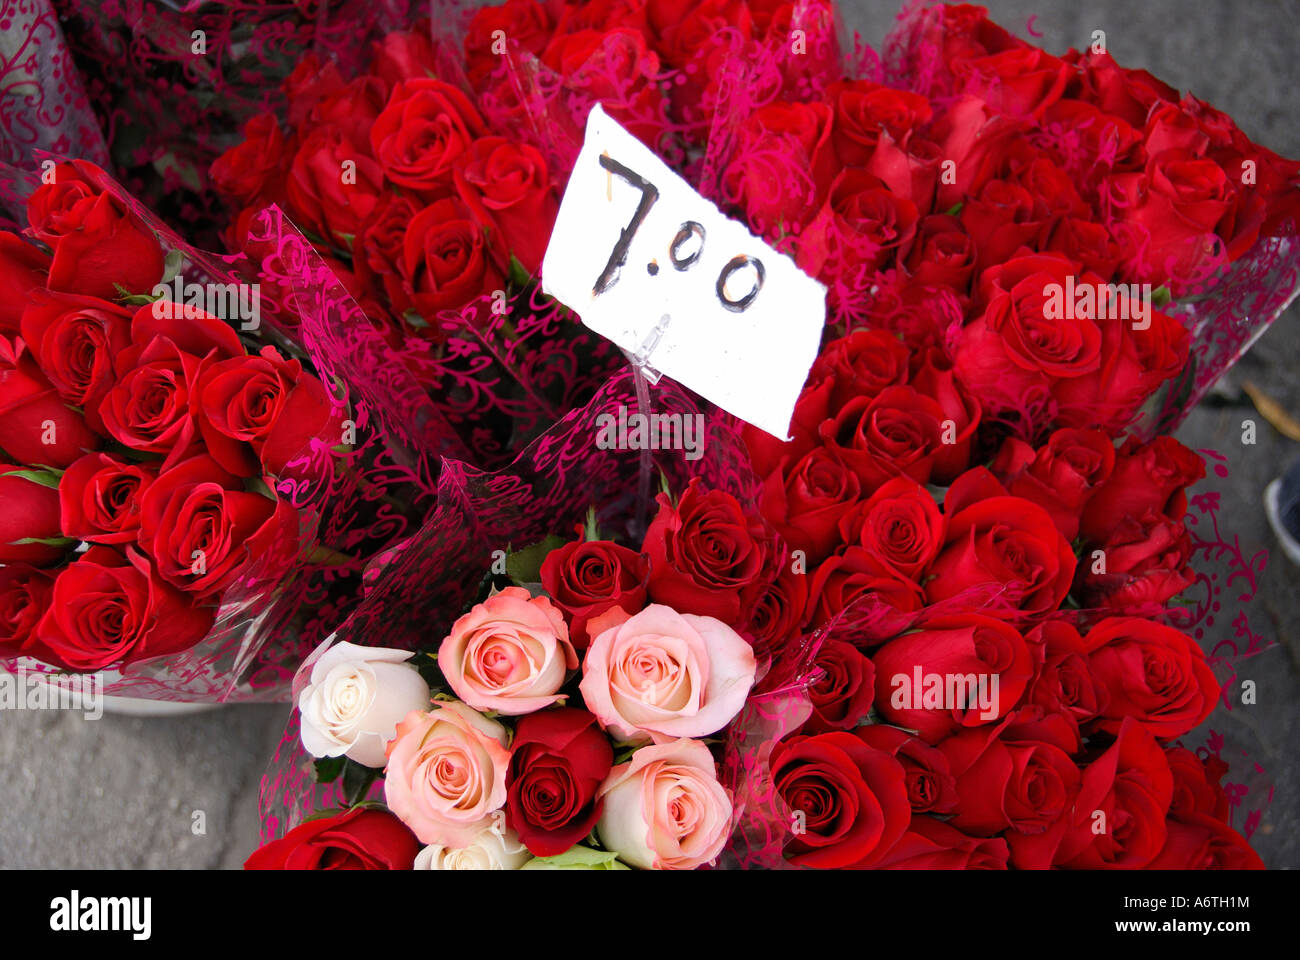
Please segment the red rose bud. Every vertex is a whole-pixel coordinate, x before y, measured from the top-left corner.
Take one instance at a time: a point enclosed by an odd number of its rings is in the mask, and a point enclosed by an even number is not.
[[[0,232],[0,333],[7,336],[20,333],[20,320],[30,294],[34,290],[45,286],[51,258],[35,246],[12,233]]]
[[[109,544],[135,542],[140,522],[140,505],[143,493],[157,476],[157,465],[149,463],[129,463],[104,453],[89,453],[73,463],[61,477],[58,490],[61,514],[61,526],[65,536],[76,539]]]
[[[41,367],[66,403],[83,408],[89,425],[98,432],[104,430],[99,410],[100,402],[116,381],[115,363],[118,356],[130,345],[131,311],[106,300],[69,294],[48,293],[36,296],[21,316],[22,335]]]
[[[12,341],[0,336],[0,446],[10,458],[21,463],[62,468],[68,466],[85,452],[98,446],[101,440],[90,429],[81,415],[67,405],[39,368],[33,356],[21,340]]]
[[[338,246],[348,249],[360,226],[376,205],[383,186],[383,174],[378,164],[348,139],[337,126],[321,126],[313,129],[300,144],[292,162],[286,184],[286,196],[291,212],[304,221],[304,225]],[[350,171],[352,175],[345,180],[343,171]]]
[[[875,710],[889,723],[913,730],[928,743],[936,743],[962,728],[989,725],[1004,717],[1018,704],[1034,673],[1029,649],[1020,633],[1009,625],[986,615],[965,614],[933,619],[918,631],[902,635],[884,645],[873,656],[876,673]]]
[[[799,732],[808,735],[837,730],[851,730],[870,712],[874,691],[874,669],[871,661],[848,642],[830,638],[821,644],[814,660],[814,667],[821,671],[821,677],[808,689],[813,712]]]
[[[416,837],[396,816],[386,810],[363,807],[356,807],[337,815],[308,821],[255,851],[245,862],[246,870],[411,870],[420,847]]]
[[[991,605],[986,612],[1022,610],[1035,613],[1057,609],[1068,593],[1075,572],[1076,556],[1045,510],[1023,498],[1000,495],[1002,488],[984,467],[964,473],[949,489],[945,499],[948,528],[944,548],[931,566],[925,588],[927,601],[933,603],[963,595],[985,598]]]
[[[1205,814],[1223,822],[1227,821],[1231,813],[1231,804],[1219,781],[1228,771],[1228,766],[1219,756],[1209,755],[1204,760],[1194,752],[1182,747],[1166,747],[1166,755],[1174,780],[1174,790],[1170,811],[1175,817],[1186,817],[1197,814]]]
[[[238,204],[253,204],[258,197],[265,196],[278,199],[284,191],[284,171],[290,160],[287,151],[286,139],[273,113],[263,113],[253,117],[244,125],[241,141],[213,161],[210,171],[212,181],[217,190]]]
[[[200,598],[211,598],[225,590],[256,561],[278,567],[297,539],[299,518],[288,501],[271,499],[258,493],[246,492],[238,477],[224,471],[210,455],[199,455],[166,470],[150,485],[141,498],[139,542],[151,555],[163,580]]]
[[[838,528],[841,520],[859,501],[861,487],[858,476],[824,447],[815,447],[798,461],[784,460],[764,482],[759,503],[761,513],[792,548],[804,551],[807,566],[820,563],[840,545]]]
[[[540,577],[544,590],[569,619],[570,638],[577,649],[585,649],[590,640],[585,626],[591,619],[617,606],[630,615],[639,612],[645,605],[649,561],[642,555],[609,541],[574,541],[550,552],[541,564]]]
[[[863,742],[851,733],[833,732],[810,737],[798,736],[775,744],[769,765],[775,790],[789,810],[793,836],[787,848],[787,859],[799,866],[822,869],[860,868],[870,866],[884,857],[906,830],[911,817],[903,769],[894,757]]]
[[[838,410],[855,396],[873,397],[889,386],[906,384],[909,374],[909,352],[906,345],[894,334],[885,330],[859,329],[846,336],[826,343],[812,366],[809,380],[812,384],[829,377],[833,381],[828,400],[830,410]]]
[[[820,626],[845,611],[851,611],[854,641],[864,645],[881,641],[907,628],[913,618],[909,615],[920,610],[923,605],[922,591],[916,583],[899,575],[870,551],[862,546],[851,545],[841,553],[831,556],[817,567],[808,589],[809,607],[806,614],[809,625]]]
[[[511,761],[507,779],[507,820],[533,855],[541,857],[561,854],[590,833],[601,814],[602,804],[595,794],[613,766],[613,749],[592,714],[583,710],[564,708],[527,715],[520,720],[512,744]]]
[[[1053,433],[1046,444],[1036,450],[1020,440],[1008,437],[990,465],[990,470],[1006,487],[1009,493],[1035,503],[1048,511],[1065,540],[1073,541],[1078,533],[1079,517],[1094,489],[1107,480],[1115,466],[1115,450],[1111,439],[1104,431],[1063,429]]]
[[[941,743],[938,748],[948,760],[956,781],[958,800],[950,825],[970,834],[986,836],[1009,830],[1027,834],[1040,834],[1071,812],[1080,784],[1080,772],[1074,760],[1060,747],[1049,743],[1018,739],[996,727],[961,731]]]
[[[476,89],[501,66],[502,59],[498,44],[500,36],[504,35],[512,46],[516,44],[522,51],[539,57],[552,35],[554,26],[545,6],[532,0],[508,0],[504,4],[481,7],[475,11],[466,31],[464,42],[467,74]]]
[[[914,814],[934,813],[945,814],[953,812],[958,804],[957,787],[946,757],[941,751],[906,731],[882,724],[867,724],[854,731],[856,736],[875,748],[886,751],[903,765],[909,800]]]
[[[217,318],[195,308],[162,301],[141,307],[132,318],[132,345],[117,358],[117,381],[100,406],[106,431],[124,445],[138,451],[165,454],[168,468],[190,451],[200,436],[194,419],[199,407],[194,400],[200,378],[207,365],[232,357],[244,357],[244,349],[233,329]],[[206,438],[211,446],[225,438],[219,436]],[[230,448],[238,448],[235,440],[223,440]],[[237,449],[222,458],[238,456]]]
[[[36,624],[48,608],[54,580],[53,574],[26,565],[7,562],[0,569],[0,654],[8,656],[25,655],[29,653],[29,639]]]
[[[1136,617],[1115,617],[1101,621],[1084,636],[1084,645],[1095,682],[1106,689],[1108,698],[1095,724],[1101,729],[1116,734],[1124,723],[1136,722],[1156,737],[1168,739],[1186,734],[1206,719],[1217,702],[1221,688],[1200,647],[1184,633],[1168,625]]]
[[[503,138],[494,136],[477,139],[458,160],[454,171],[457,194],[484,225],[499,232],[492,233],[531,275],[538,273],[560,204],[551,188],[548,167],[542,154],[531,145],[511,143]]]
[[[920,483],[929,483],[937,455],[942,451],[946,417],[938,403],[909,386],[888,387],[874,398],[858,397],[851,400],[831,419],[823,421],[819,428],[819,434],[827,448],[859,474],[864,491],[873,491],[893,477],[903,474]]]
[[[1265,870],[1266,865],[1244,837],[1229,825],[1215,818],[1200,813],[1188,816],[1171,818],[1166,824],[1167,838],[1165,846],[1147,868],[1154,870]]]
[[[0,463],[0,503],[4,503],[4,510],[0,512],[0,564],[25,563],[37,566],[48,566],[60,560],[67,552],[67,547],[56,543],[42,543],[36,541],[47,540],[58,541],[63,535],[59,525],[58,490],[47,483],[39,482],[41,475],[36,471]],[[46,474],[50,481],[54,483],[52,474]]]
[[[1119,450],[1114,470],[1108,480],[1097,488],[1089,499],[1080,522],[1080,532],[1088,542],[1103,543],[1110,539],[1117,526],[1127,517],[1141,518],[1150,511],[1181,517],[1181,510],[1171,508],[1185,488],[1206,476],[1202,458],[1172,437],[1160,436],[1144,445],[1131,438]]]
[[[808,600],[808,578],[806,565],[787,553],[776,577],[762,586],[749,606],[749,622],[740,632],[751,640],[756,655],[760,660],[770,654],[779,657],[784,653],[793,653],[794,645],[790,642],[798,637],[806,620],[805,613]]]
[[[285,360],[273,346],[265,346],[259,356],[235,357],[209,365],[198,382],[199,427],[214,457],[226,469],[238,475],[279,475],[291,460],[310,452],[314,440],[333,448],[341,439],[340,418],[333,416],[330,399],[319,379],[304,371],[298,359]],[[237,442],[236,446],[212,441],[214,434]]]
[[[650,560],[649,596],[653,602],[664,604],[681,613],[711,616],[731,625],[740,621],[742,611],[761,588],[771,541],[760,520],[746,515],[736,498],[721,490],[705,490],[697,477],[693,478],[675,507],[664,493],[659,495],[660,510],[646,532],[642,549]]]
[[[421,210],[408,225],[403,248],[402,275],[411,289],[414,308],[428,319],[445,309],[459,309],[472,300],[498,289],[504,289],[504,275],[491,258],[491,251],[482,227],[462,202],[447,197]]]
[[[56,166],[54,182],[42,184],[28,199],[28,215],[33,234],[54,248],[48,279],[49,289],[110,300],[120,295],[119,287],[133,294],[147,293],[163,275],[164,257],[157,236],[117,198],[92,183],[104,173],[84,160]]]
[[[475,139],[485,135],[486,129],[478,112],[466,95],[451,84],[428,76],[420,76],[403,82],[394,88],[383,111],[377,118],[370,132],[370,146],[386,177],[399,187],[426,194],[451,185],[454,165]]]
[[[96,545],[60,571],[54,584],[50,605],[33,631],[32,640],[47,651],[51,663],[76,671],[90,671],[188,649],[201,640],[214,623],[214,608],[195,606],[188,597],[159,580],[146,559],[132,549],[126,558],[112,548]]]
[[[844,543],[860,546],[900,579],[916,583],[921,582],[925,570],[937,554],[945,540],[945,520],[933,496],[923,487],[906,477],[898,477],[885,483],[865,501],[841,517],[838,534]]]
[[[1163,605],[1196,581],[1196,575],[1190,564],[1193,549],[1190,532],[1182,521],[1149,511],[1141,517],[1126,517],[1116,526],[1109,541],[1084,551],[1078,570],[1074,591],[1083,606],[1120,608],[1151,604]]]

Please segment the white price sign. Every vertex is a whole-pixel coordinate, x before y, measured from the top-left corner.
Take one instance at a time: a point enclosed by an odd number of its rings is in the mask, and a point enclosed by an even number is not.
[[[794,406],[817,352],[825,319],[825,288],[735,220],[726,217],[597,105],[589,114],[583,146],[567,186],[542,266],[543,290],[577,312],[584,324],[646,363],[733,414],[785,441]]]

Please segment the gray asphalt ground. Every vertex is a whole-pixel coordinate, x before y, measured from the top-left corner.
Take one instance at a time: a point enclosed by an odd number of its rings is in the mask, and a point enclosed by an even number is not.
[[[73,712],[5,711],[0,720],[0,868],[237,868],[257,843],[257,782],[283,728],[287,706],[235,706],[181,718],[150,719],[108,715],[92,722]],[[1090,43],[1093,29],[1105,30],[1110,51],[1125,66],[1139,66],[1230,113],[1251,137],[1286,156],[1300,156],[1300,109],[1292,95],[1300,86],[1300,58],[1294,31],[1300,19],[1300,2],[1132,0],[989,0],[996,19],[1023,36],[1030,15],[1045,47],[1055,53]],[[1300,867],[1297,827],[1300,775],[1292,745],[1300,735],[1295,704],[1300,687],[1300,641],[1296,631],[1300,573],[1275,550],[1252,608],[1252,624],[1278,643],[1241,674],[1258,682],[1258,704],[1216,714],[1213,725],[1226,736],[1228,756],[1245,749],[1272,774],[1277,794],[1253,842],[1270,867]],[[1260,506],[1263,489],[1300,451],[1265,423],[1243,398],[1229,406],[1196,408],[1178,435],[1192,448],[1214,448],[1228,455],[1232,472],[1224,492],[1223,526],[1253,549],[1276,547]],[[1297,308],[1290,309],[1231,374],[1226,394],[1232,400],[1242,380],[1250,379],[1294,414],[1300,416],[1300,351],[1296,339]],[[846,25],[873,42],[885,36],[897,7],[894,1],[844,4]],[[1242,447],[1240,423],[1247,416],[1259,422],[1258,444]]]

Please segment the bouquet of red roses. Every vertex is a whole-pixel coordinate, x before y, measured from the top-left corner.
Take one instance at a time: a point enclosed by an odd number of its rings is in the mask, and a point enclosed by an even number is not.
[[[4,616],[0,652],[64,671],[118,671],[109,691],[167,699],[272,698],[283,695],[300,659],[360,590],[363,564],[417,517],[428,468],[410,449],[410,432],[387,432],[369,416],[374,392],[330,360],[329,344],[314,343],[310,352],[289,340],[270,341],[273,317],[289,314],[308,325],[320,322],[312,301],[287,297],[296,274],[238,258],[222,261],[185,244],[90,163],[48,161],[46,175],[25,202],[29,238],[0,233],[0,272],[7,295],[0,313],[0,445],[8,510],[1,554]]]

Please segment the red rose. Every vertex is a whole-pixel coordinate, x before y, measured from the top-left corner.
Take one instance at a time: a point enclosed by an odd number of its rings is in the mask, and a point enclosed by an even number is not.
[[[919,583],[925,570],[937,554],[945,539],[945,521],[932,495],[918,484],[906,477],[898,477],[883,484],[871,497],[842,517],[838,532],[845,543],[859,545],[902,580]]]
[[[1189,562],[1193,551],[1190,532],[1181,520],[1149,511],[1141,517],[1125,517],[1116,527],[1106,543],[1089,545],[1100,550],[1105,571],[1093,572],[1099,568],[1094,549],[1085,550],[1084,563],[1079,566],[1074,590],[1079,601],[1086,607],[1121,607],[1166,603],[1196,581],[1196,575]]]
[[[429,21],[421,19],[410,30],[396,30],[388,33],[376,43],[370,69],[383,83],[386,89],[390,90],[405,80],[426,76],[435,69],[435,61]]]
[[[116,357],[117,382],[104,398],[100,411],[106,431],[126,446],[138,451],[166,454],[168,467],[182,457],[198,439],[196,393],[199,379],[209,363],[232,357],[242,357],[245,353],[236,333],[222,321],[194,308],[162,301],[141,307],[132,318],[131,346]],[[226,444],[235,448],[233,439]]]
[[[751,34],[752,28],[749,4],[743,0],[705,0],[693,3],[667,2],[652,0],[645,6],[650,23],[658,37],[656,48],[666,63],[675,68],[682,68],[715,43],[721,30],[734,30],[747,39]]]
[[[558,211],[558,201],[551,188],[547,164],[541,153],[531,145],[511,142],[502,137],[490,136],[474,141],[458,160],[455,169],[455,183],[459,196],[487,227],[499,232],[505,250],[517,258],[527,271],[534,275],[539,271]]]
[[[139,542],[151,554],[161,579],[200,598],[214,597],[233,583],[254,562],[277,563],[296,541],[298,518],[290,503],[245,491],[238,477],[224,471],[210,455],[201,454],[163,471],[141,498]]]
[[[1008,837],[1014,862],[1023,869],[1045,869],[1051,866],[1079,869],[1137,869],[1149,866],[1164,847],[1168,835],[1166,819],[1171,800],[1173,779],[1163,752],[1152,735],[1130,718],[1121,725],[1116,741],[1084,769],[1080,789],[1072,812],[1046,831],[1036,834],[1011,833]]]
[[[647,530],[642,549],[650,560],[649,598],[654,602],[664,604],[682,613],[714,617],[729,624],[739,622],[743,611],[761,587],[771,546],[767,532],[758,518],[748,516],[734,497],[722,490],[705,490],[697,477],[692,480],[675,507],[664,493],[657,498],[661,508]]]
[[[1191,336],[1178,320],[1153,308],[1150,313],[1150,324],[1145,330],[1134,330],[1131,321],[1121,319],[1099,320],[1102,333],[1101,364],[1097,370],[1076,378],[1059,380],[1052,385],[1052,394],[1057,406],[1056,419],[1061,426],[1099,428],[1113,434],[1118,433],[1130,423],[1136,410],[1160,385],[1186,368]]]
[[[303,219],[304,225],[326,240],[345,249],[350,249],[355,235],[376,205],[383,189],[383,173],[376,161],[362,151],[336,126],[316,126],[301,142],[293,158],[286,184],[286,199],[292,214]]]
[[[239,443],[234,447],[208,441],[208,449],[224,469],[241,476],[283,473],[288,463],[318,440],[332,448],[342,435],[330,426],[337,426],[328,394],[320,381],[304,370],[298,359],[285,360],[273,346],[265,346],[259,356],[239,356],[208,365],[198,383],[196,393],[201,431],[206,440],[214,432]]]
[[[1195,753],[1185,748],[1169,746],[1165,752],[1174,781],[1173,797],[1170,812],[1174,817],[1186,817],[1197,814],[1209,815],[1222,822],[1227,822],[1231,812],[1231,804],[1219,781],[1228,771],[1228,766],[1219,756],[1209,755],[1203,760]]]
[[[910,623],[909,614],[920,610],[923,604],[921,590],[914,582],[900,577],[871,552],[860,546],[850,545],[841,553],[832,556],[817,567],[809,587],[809,606],[806,617],[810,625],[821,625],[849,609],[851,621],[843,627],[852,631],[855,642],[869,644],[893,636]]]
[[[1045,227],[1033,194],[1023,186],[1013,181],[998,178],[987,181],[978,192],[964,201],[959,217],[964,229],[970,237],[976,254],[976,275],[990,266],[1005,262],[1019,250],[1032,243]]]
[[[1040,116],[1048,107],[1062,96],[1072,75],[1069,65],[1039,48],[1026,44],[983,56],[955,59],[949,63],[957,77],[965,81],[967,90],[983,97],[995,112],[1012,116]]]
[[[475,139],[486,135],[484,123],[468,97],[454,86],[432,77],[424,76],[405,81],[394,88],[384,109],[376,119],[370,133],[370,146],[386,177],[398,186],[426,195],[440,188],[450,187],[454,165]]]
[[[1114,237],[1105,225],[1074,217],[1063,217],[1051,230],[1043,249],[1047,252],[1056,253],[1082,265],[1084,269],[1096,274],[1102,281],[1109,282],[1115,275],[1118,266],[1126,255],[1124,242]]]
[[[1046,509],[1064,538],[1072,542],[1078,534],[1079,517],[1093,490],[1109,478],[1116,460],[1113,442],[1107,434],[1098,430],[1063,429],[1054,432],[1037,451],[1021,440],[1008,437],[989,468],[1012,495],[1031,501]]]
[[[27,565],[6,562],[0,569],[0,654],[7,656],[26,655],[30,636],[37,623],[49,607],[54,578],[52,574]]]
[[[0,231],[0,333],[7,336],[19,333],[21,316],[31,292],[46,285],[51,258],[35,246],[12,233]]]
[[[789,642],[799,635],[804,624],[808,597],[808,577],[804,567],[795,568],[794,560],[787,557],[775,578],[763,584],[748,606],[749,620],[739,630],[752,641],[757,657],[762,658],[770,654],[778,657],[785,653],[793,654],[794,645]]]
[[[887,387],[906,384],[909,374],[909,352],[906,344],[890,331],[871,329],[857,329],[848,335],[829,342],[822,348],[811,369],[809,379],[812,384],[827,378],[832,381],[828,401],[829,409],[838,410],[855,396],[874,397]]]
[[[157,465],[146,463],[128,463],[104,453],[89,453],[73,463],[60,478],[58,492],[60,503],[62,531],[66,537],[108,544],[128,543],[136,540],[140,521],[140,505],[142,494],[157,476]]]
[[[567,9],[572,13],[579,11],[593,21],[585,28],[558,32],[541,55],[542,62],[562,78],[564,87],[575,95],[579,103],[600,101],[608,114],[649,147],[658,148],[667,124],[664,97],[659,80],[662,71],[659,58],[648,46],[641,29],[616,27],[615,21],[601,18],[598,7],[571,5]],[[584,119],[580,115],[573,118],[580,126]],[[575,135],[581,140],[580,128]]]
[[[1096,682],[1089,665],[1087,653],[1078,631],[1068,623],[1059,620],[1046,622],[1025,635],[1039,665],[1026,698],[1027,703],[1039,708],[1046,714],[1060,716],[1066,719],[1073,734],[1073,746],[1077,748],[1080,742],[1079,728],[1097,717],[1108,701],[1106,688]]]
[[[948,489],[944,504],[949,527],[943,549],[929,570],[930,578],[925,585],[927,602],[932,603],[976,591],[988,593],[991,605],[987,612],[1021,610],[1038,613],[1057,609],[1069,591],[1076,567],[1076,557],[1046,511],[1028,500],[1005,495],[999,483],[982,467],[965,473]]]
[[[992,724],[1009,713],[1020,700],[1032,676],[1032,661],[1025,640],[1012,626],[991,617],[965,614],[938,618],[927,623],[918,631],[904,634],[883,645],[873,656],[876,672],[876,710],[887,722],[915,731],[925,742],[934,744],[962,728]]]
[[[911,379],[913,388],[925,396],[935,400],[944,415],[942,443],[934,458],[931,473],[931,481],[937,484],[948,484],[971,465],[972,451],[983,415],[980,403],[962,384],[944,350],[934,345],[918,354]]]
[[[938,748],[948,760],[956,780],[959,800],[950,823],[953,827],[974,835],[989,836],[1008,830],[1023,834],[1040,834],[1071,812],[1081,780],[1078,766],[1064,750],[1051,743],[1018,739],[996,728],[961,731],[941,743]]]
[[[949,287],[959,293],[967,293],[975,269],[977,248],[957,217],[943,214],[934,214],[923,218],[919,223],[914,237],[900,253],[901,265],[918,283],[934,287]]]
[[[426,318],[433,318],[440,310],[460,308],[472,300],[494,290],[504,288],[504,276],[491,259],[491,251],[483,230],[466,207],[457,200],[449,198],[434,203],[417,213],[408,225],[403,249],[402,272],[413,293],[413,306]]]
[[[773,237],[782,232],[792,233],[811,221],[821,205],[836,173],[834,154],[829,142],[832,119],[831,109],[822,103],[801,103],[779,102],[759,108],[747,117],[741,127],[733,157],[722,175],[727,198],[742,208],[752,229],[765,236]]]
[[[943,446],[945,413],[935,400],[922,395],[912,386],[888,387],[873,398],[859,397],[852,399],[831,419],[823,421],[818,430],[823,443],[860,476],[864,492],[873,491],[895,476],[906,475],[918,483],[929,483],[935,458]]]
[[[90,430],[81,414],[69,407],[39,368],[33,356],[21,339],[10,340],[0,335],[0,448],[18,463],[64,468],[100,443],[100,439]]]
[[[534,0],[506,0],[505,4],[480,7],[474,13],[465,34],[464,45],[467,73],[472,84],[477,88],[502,65],[503,58],[496,47],[501,34],[526,53],[539,57],[551,35],[552,23],[545,7]]]
[[[1098,727],[1114,734],[1124,723],[1136,722],[1155,736],[1166,739],[1183,735],[1202,723],[1213,710],[1221,689],[1200,647],[1184,633],[1168,625],[1136,617],[1116,617],[1103,620],[1084,636],[1084,645],[1096,683],[1106,689],[1109,698],[1099,715]]]
[[[561,854],[589,834],[601,814],[602,804],[595,794],[613,765],[613,749],[592,714],[583,710],[564,708],[527,715],[520,720],[512,742],[510,767],[507,776],[507,819],[529,851],[539,858]]]
[[[858,728],[854,733],[865,742],[894,756],[903,765],[910,806],[914,814],[944,814],[953,812],[958,802],[957,786],[944,753],[904,730],[881,724],[870,724]]]
[[[245,870],[340,870],[344,869],[411,870],[420,847],[416,837],[396,816],[386,810],[364,807],[355,807],[338,815],[310,820],[289,831],[283,838],[270,842],[253,853],[245,862]]]
[[[1248,841],[1229,825],[1213,817],[1202,814],[1193,814],[1185,817],[1173,817],[1167,823],[1167,838],[1165,846],[1147,868],[1154,870],[1266,870],[1264,862],[1250,846]]]
[[[806,563],[815,565],[831,554],[840,544],[839,526],[841,519],[859,501],[861,486],[858,476],[824,447],[815,447],[796,462],[783,461],[764,482],[760,496],[759,508],[763,516],[792,548],[804,551]]]
[[[32,641],[42,652],[34,654],[56,665],[75,671],[91,671],[185,650],[202,640],[214,622],[214,609],[195,606],[188,597],[159,580],[146,559],[132,549],[127,558],[106,546],[94,546],[60,571],[54,583],[49,606],[32,633]]]
[[[50,289],[111,300],[120,295],[119,287],[136,294],[148,293],[163,275],[163,254],[157,236],[110,193],[102,191],[91,182],[104,174],[99,169],[83,160],[55,167],[55,181],[38,187],[28,199],[28,215],[33,233],[54,248],[47,284]]]
[[[69,294],[51,293],[39,297],[28,306],[22,317],[22,335],[45,373],[67,403],[82,408],[92,429],[103,430],[98,406],[116,381],[115,360],[130,344],[130,311],[109,301]]]
[[[1006,841],[1000,838],[983,838],[971,837],[941,821],[923,816],[915,816],[912,820],[908,830],[890,852],[876,864],[877,869],[956,870],[1007,870],[1008,851]]]
[[[1089,499],[1080,522],[1080,533],[1089,542],[1102,543],[1110,539],[1117,526],[1127,517],[1141,517],[1152,511],[1180,518],[1184,511],[1174,502],[1184,496],[1184,488],[1205,477],[1205,466],[1201,457],[1172,437],[1160,436],[1145,445],[1130,437],[1119,450],[1114,470],[1106,482],[1100,485]]]
[[[919,216],[915,203],[906,196],[893,192],[883,179],[864,170],[850,167],[839,174],[830,186],[824,205],[799,236],[796,259],[800,267],[811,275],[830,279],[846,269],[870,272],[886,264],[898,249],[911,241]]]
[[[874,671],[872,662],[850,643],[828,637],[820,646],[814,660],[814,666],[821,671],[820,678],[808,689],[813,711],[800,730],[803,735],[810,735],[836,730],[852,730],[870,710],[874,693]]]
[[[586,628],[588,621],[616,606],[630,615],[638,612],[645,606],[648,563],[643,555],[609,541],[574,541],[548,553],[540,568],[541,584],[552,600],[565,613],[569,623],[569,636],[577,649],[585,649],[590,640]]]
[[[1102,113],[1119,118],[1138,129],[1144,125],[1156,101],[1178,102],[1179,92],[1144,70],[1124,68],[1118,65],[1110,54],[1089,52],[1078,57],[1082,73],[1083,86],[1087,99],[1098,106]]]
[[[0,463],[0,502],[5,505],[0,514],[0,564],[23,563],[47,567],[62,558],[67,551],[64,547],[54,544],[20,541],[58,540],[62,535],[58,517],[58,491],[49,486],[16,472],[23,468]]]
[[[771,777],[778,793],[792,813],[793,836],[787,847],[787,859],[798,866],[826,869],[869,867],[886,855],[908,827],[910,813],[902,766],[885,751],[877,750],[848,732],[832,732],[813,736],[797,736],[774,745],[770,760]]]
[[[932,113],[928,99],[919,94],[892,88],[868,80],[836,81],[826,92],[834,107],[834,122],[832,141],[838,161],[845,166],[865,166],[875,150],[883,130],[898,143],[904,142],[912,131],[929,123]]]
[[[353,265],[357,279],[375,294],[386,296],[394,313],[400,316],[410,309],[412,292],[404,281],[402,273],[405,240],[410,222],[421,207],[411,196],[385,192],[361,228],[353,245],[354,256]]]
[[[273,113],[262,113],[253,117],[244,125],[241,141],[214,160],[209,173],[215,188],[239,205],[253,204],[260,197],[280,198],[284,189],[284,171],[290,162],[287,141]]]

